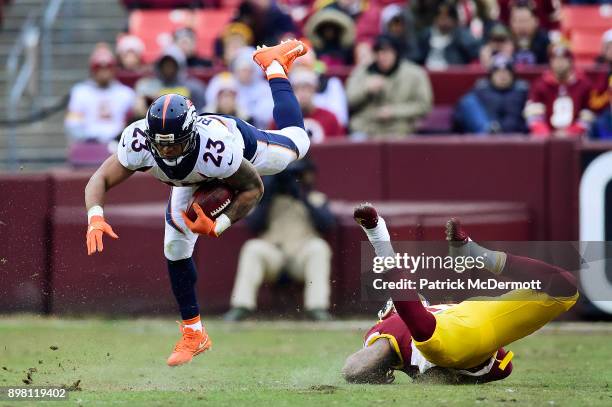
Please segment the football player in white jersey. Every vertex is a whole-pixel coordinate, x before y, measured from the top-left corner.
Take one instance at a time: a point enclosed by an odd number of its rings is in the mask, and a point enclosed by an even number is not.
[[[134,122],[123,131],[117,153],[108,158],[92,176],[85,189],[85,200],[88,213],[87,248],[89,255],[103,251],[102,235],[107,234],[114,238],[118,237],[104,218],[102,209],[106,192],[138,171],[147,171],[162,182],[173,186],[166,213],[164,248],[173,292],[178,304],[183,322],[180,327],[182,336],[167,361],[169,366],[177,366],[191,361],[193,357],[209,349],[212,343],[201,322],[195,287],[197,275],[191,254],[199,234],[219,237],[228,227],[242,218],[258,203],[264,191],[260,176],[275,174],[282,171],[293,161],[303,158],[308,150],[310,142],[305,130],[300,108],[287,77],[293,61],[307,52],[306,46],[298,40],[290,40],[273,47],[260,47],[253,53],[253,59],[264,71],[269,81],[274,101],[273,113],[278,131],[262,131],[237,118],[210,113],[198,116],[190,100],[176,94],[163,95],[150,105],[145,119]],[[185,210],[198,185],[211,179],[221,179],[237,193],[223,214],[213,220],[207,217],[199,207],[195,207],[198,218],[193,222],[186,217]]]

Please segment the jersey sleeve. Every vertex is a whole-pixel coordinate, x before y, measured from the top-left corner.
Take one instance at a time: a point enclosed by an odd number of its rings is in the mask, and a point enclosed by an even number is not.
[[[200,132],[200,143],[201,141],[200,156],[198,159],[198,172],[207,177],[224,179],[233,175],[239,168],[241,164],[243,156],[243,148],[236,138],[225,126],[222,122],[210,118],[211,122],[207,126],[206,131]]]
[[[144,132],[136,125],[140,122],[136,122],[125,128],[121,136],[117,150],[117,157],[122,166],[133,171],[143,171],[152,167],[153,165],[152,161],[153,159],[146,146],[144,135]]]

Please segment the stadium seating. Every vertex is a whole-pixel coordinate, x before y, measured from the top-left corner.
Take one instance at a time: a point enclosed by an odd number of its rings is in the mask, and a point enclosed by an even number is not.
[[[130,13],[129,20],[129,33],[141,38],[145,45],[145,51],[143,55],[143,60],[147,63],[153,62],[158,56],[162,48],[171,41],[171,36],[174,31],[185,26],[193,26],[195,16],[192,10],[178,10],[136,10]]]
[[[570,41],[571,46],[576,62],[580,65],[587,65],[592,64],[594,60],[601,52],[601,34],[597,32],[583,31],[577,31],[572,34]]]
[[[561,10],[561,28],[563,32],[571,36],[574,31],[589,31],[600,34],[612,27],[612,5],[564,5]]]
[[[141,38],[146,46],[143,58],[146,63],[153,62],[159,55],[164,46],[170,42],[173,32],[182,27],[190,27],[195,31],[198,41],[198,51],[201,55],[209,57],[213,54],[214,42],[232,16],[234,11],[230,8],[218,9],[188,10],[184,9],[174,10],[136,10],[131,12],[129,19],[129,32]]]
[[[221,33],[234,14],[234,10],[231,8],[223,8],[225,9],[210,10],[206,9],[197,11],[195,14],[195,30],[197,35],[198,51],[200,55],[209,57],[214,55],[214,43],[216,39]]]

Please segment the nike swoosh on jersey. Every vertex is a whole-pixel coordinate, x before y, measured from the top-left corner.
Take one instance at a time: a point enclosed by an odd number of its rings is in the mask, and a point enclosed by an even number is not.
[[[228,163],[229,166],[231,166],[233,162],[234,158],[233,154],[229,162]]]

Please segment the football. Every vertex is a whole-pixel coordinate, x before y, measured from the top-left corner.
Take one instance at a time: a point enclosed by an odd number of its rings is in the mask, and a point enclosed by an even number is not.
[[[188,218],[193,221],[197,220],[197,215],[192,204],[195,202],[201,207],[206,215],[212,219],[217,218],[230,204],[234,196],[233,191],[225,185],[220,183],[211,183],[209,184],[205,184],[195,191],[188,207],[187,214]]]

